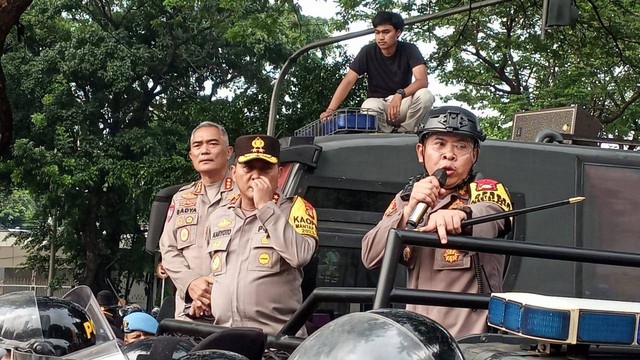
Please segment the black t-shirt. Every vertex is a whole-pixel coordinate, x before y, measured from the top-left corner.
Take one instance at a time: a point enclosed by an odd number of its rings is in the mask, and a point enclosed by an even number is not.
[[[364,46],[348,67],[360,76],[367,74],[368,78],[368,98],[383,98],[395,94],[398,89],[407,87],[412,81],[412,69],[416,66],[425,63],[424,59],[418,48],[414,44],[398,41],[395,53],[391,57],[384,56],[378,45],[374,43]]]

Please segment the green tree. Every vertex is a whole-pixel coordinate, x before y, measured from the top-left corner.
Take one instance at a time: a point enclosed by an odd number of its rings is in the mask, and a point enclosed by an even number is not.
[[[0,3],[0,61],[4,52],[10,50],[10,46],[5,49],[5,41],[11,30],[17,23],[22,14],[32,2],[32,0],[5,0]],[[6,81],[2,65],[0,62],[0,157],[5,156],[8,152],[9,147],[11,142],[13,126],[13,117],[7,94],[7,90]]]
[[[467,103],[475,108],[496,110],[499,115],[484,120],[484,125],[494,137],[506,137],[508,129],[500,127],[511,120],[517,111],[565,106],[573,104],[582,105],[606,127],[607,133],[617,136],[631,135],[637,140],[640,115],[640,87],[640,44],[636,39],[640,29],[640,3],[632,0],[593,0],[577,1],[580,13],[576,28],[558,28],[547,31],[544,42],[539,36],[543,2],[534,0],[515,1],[414,26],[406,34],[408,39],[427,42],[434,47],[427,59],[428,68],[446,85],[462,87],[449,98]],[[464,5],[455,0],[413,2],[339,1],[348,20],[368,18],[379,9],[400,9],[404,16],[422,15]]]
[[[225,0],[221,1],[91,1],[44,0],[34,4],[24,15],[25,39],[23,43],[13,42],[14,50],[2,59],[7,72],[10,98],[15,112],[15,140],[11,165],[13,185],[27,190],[39,198],[38,207],[41,214],[57,213],[58,232],[54,235],[45,225],[45,216],[40,217],[42,231],[35,231],[26,246],[33,249],[31,264],[43,264],[43,244],[55,237],[55,244],[65,256],[65,265],[77,270],[76,281],[98,288],[106,288],[105,279],[110,277],[142,280],[151,267],[152,257],[144,254],[145,228],[153,196],[161,187],[193,180],[195,175],[186,155],[190,130],[202,120],[218,121],[228,127],[232,139],[243,133],[266,130],[268,103],[274,75],[289,54],[307,42],[327,36],[326,27],[300,15],[297,8],[288,3]],[[306,118],[319,113],[324,103],[314,107],[298,99],[315,96],[325,88],[311,89],[284,100],[296,108],[287,115]],[[338,71],[339,66],[318,61],[317,55],[302,62],[322,74]],[[301,72],[299,82],[314,83],[313,77]]]
[[[12,191],[0,191],[0,225],[9,228],[18,228],[28,230],[35,226],[36,222],[35,216],[36,204],[31,195],[25,190],[16,189]]]

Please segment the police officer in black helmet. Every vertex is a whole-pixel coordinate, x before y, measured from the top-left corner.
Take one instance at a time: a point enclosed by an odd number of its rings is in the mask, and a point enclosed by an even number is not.
[[[416,217],[416,209],[426,204],[428,207],[422,216],[418,215],[415,224],[420,231],[437,233],[442,243],[447,243],[447,234],[460,234],[491,238],[506,234],[511,226],[508,219],[477,225],[472,228],[461,228],[461,221],[471,218],[511,210],[511,203],[507,190],[500,182],[490,179],[476,180],[473,168],[479,156],[481,143],[486,139],[478,124],[476,116],[468,110],[454,106],[446,106],[432,110],[419,130],[416,151],[419,162],[424,166],[425,174],[395,196],[378,225],[366,234],[362,243],[362,260],[367,268],[373,268],[381,265],[388,232],[391,228],[406,228],[409,219]],[[451,249],[438,249],[414,247],[406,247],[403,252],[403,261],[409,268],[408,288],[420,289],[478,293],[501,292],[504,256],[489,254],[472,255]],[[428,316],[441,324],[456,337],[486,331],[486,311],[476,311],[465,309],[410,305],[406,309]],[[432,176],[437,171],[444,176]]]
[[[0,295],[0,348],[10,350],[12,360],[59,359],[84,359],[97,358],[113,360],[121,360],[126,359],[119,348],[116,338],[90,289],[85,286],[78,286],[70,291],[61,298],[47,297],[37,297],[33,291],[21,291]]]

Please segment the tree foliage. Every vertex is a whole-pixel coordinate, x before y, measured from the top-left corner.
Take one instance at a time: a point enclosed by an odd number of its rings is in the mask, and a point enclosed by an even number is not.
[[[484,119],[485,128],[495,137],[506,137],[508,129],[502,127],[518,111],[568,106],[574,104],[581,105],[606,126],[607,133],[617,136],[631,136],[637,140],[640,121],[640,70],[640,43],[637,39],[640,29],[640,3],[632,0],[580,0],[576,2],[580,12],[578,22],[574,28],[567,27],[548,30],[543,41],[540,36],[542,1],[525,0],[510,2],[417,25],[407,31],[408,39],[427,42],[434,48],[427,58],[428,69],[446,85],[461,87],[449,98],[464,102],[477,109],[495,110],[499,115]],[[371,17],[377,10],[388,9],[400,10],[406,17],[431,13],[470,4],[454,0],[407,2],[391,1],[354,1],[340,0],[347,21]]]
[[[208,1],[177,0],[159,1],[43,0],[33,4],[23,16],[25,29],[24,42],[12,41],[13,50],[2,59],[7,72],[10,99],[15,113],[13,160],[2,168],[10,172],[14,186],[25,189],[38,198],[40,214],[57,213],[58,233],[52,234],[42,215],[40,228],[25,245],[33,250],[29,264],[43,264],[43,241],[55,238],[55,245],[64,255],[66,265],[78,270],[76,281],[104,289],[108,277],[142,280],[151,267],[152,258],[144,253],[145,227],[154,193],[165,186],[191,181],[196,177],[187,158],[189,132],[201,121],[210,120],[225,124],[232,140],[241,134],[266,131],[270,93],[275,73],[290,54],[307,42],[327,36],[327,27],[319,20],[301,16],[295,6],[288,2],[228,0]],[[287,109],[283,116],[287,120],[313,119],[329,99],[324,87],[306,87],[342,73],[344,62],[321,61],[317,54],[301,59],[300,67],[288,82],[283,102]],[[317,101],[324,96],[326,100],[318,105],[308,101]],[[281,131],[291,133],[291,126],[283,126]]]
[[[11,191],[0,191],[0,226],[4,226],[6,228],[18,228],[28,230],[35,226],[36,221],[35,220],[36,204],[32,197],[27,191],[20,189],[15,189]]]
[[[17,32],[20,33],[22,28],[18,21],[23,12],[28,8],[33,0],[5,0],[0,2],[0,60],[6,50],[11,48],[5,49],[5,41],[11,30],[17,24],[20,30]],[[8,152],[12,137],[13,125],[13,116],[9,102],[6,87],[6,81],[2,65],[0,62],[0,157],[4,157]]]

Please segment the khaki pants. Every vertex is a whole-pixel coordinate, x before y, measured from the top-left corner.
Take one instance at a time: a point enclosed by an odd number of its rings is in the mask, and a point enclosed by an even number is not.
[[[424,118],[430,110],[435,100],[433,94],[426,88],[422,88],[413,95],[403,99],[401,104],[399,121],[401,121],[400,127],[395,131],[403,133],[414,133]],[[363,102],[362,107],[378,111],[385,114],[384,118],[378,120],[378,131],[389,133],[393,131],[394,127],[386,122],[386,115],[388,105],[394,96],[392,95],[385,98],[368,98]]]

